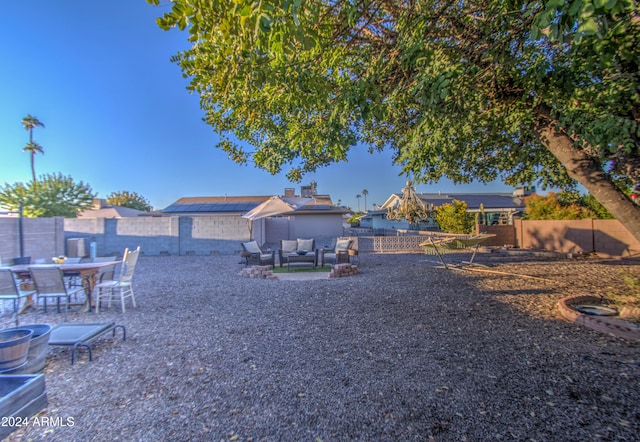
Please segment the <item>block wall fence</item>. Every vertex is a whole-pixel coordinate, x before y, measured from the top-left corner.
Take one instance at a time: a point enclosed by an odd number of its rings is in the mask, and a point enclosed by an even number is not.
[[[140,246],[145,255],[192,255],[233,254],[240,252],[240,243],[249,240],[249,225],[247,220],[236,216],[186,216],[182,217],[147,217],[112,219],[26,218],[22,220],[24,256],[48,261],[52,256],[69,255],[69,239],[83,239],[85,255],[89,255],[91,242],[96,244],[96,256],[121,255],[125,248],[133,248]],[[511,247],[573,253],[586,253],[595,252],[604,257],[640,257],[640,243],[616,220],[587,220],[571,221],[528,221],[518,220],[511,226],[476,226],[478,232],[493,233],[497,236],[482,245]],[[418,236],[352,236],[357,249],[362,253],[421,252],[419,245],[424,239]],[[0,218],[0,262],[6,264],[20,255],[19,218]],[[323,238],[318,244],[328,244],[329,238]]]

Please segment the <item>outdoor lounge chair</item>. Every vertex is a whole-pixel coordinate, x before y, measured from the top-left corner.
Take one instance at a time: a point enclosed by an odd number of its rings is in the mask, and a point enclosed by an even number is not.
[[[288,256],[293,255],[300,256],[304,250],[306,255],[316,255],[315,243],[315,239],[301,239],[299,238],[295,240],[281,240],[279,251],[278,249],[280,267],[283,267],[283,264],[288,263]]]
[[[481,234],[466,236],[448,236],[438,237],[430,236],[428,240],[420,244],[421,247],[434,250],[440,261],[445,269],[454,268],[460,268],[461,265],[472,265],[480,244],[490,238],[495,236],[495,234],[491,234],[481,233]],[[465,249],[472,249],[473,251],[470,261],[463,261],[458,264],[447,264],[443,258],[442,254],[444,250],[453,251],[461,251]]]
[[[327,263],[339,264],[346,263],[350,263],[350,256],[349,251],[353,244],[353,240],[349,239],[337,239],[336,243],[333,249],[326,250],[324,249],[320,250],[319,256],[320,266],[323,266]]]
[[[242,256],[245,258],[245,266],[252,265],[269,265],[273,267],[275,266],[275,251],[263,251],[260,247],[255,240],[252,241],[241,243],[243,250]]]

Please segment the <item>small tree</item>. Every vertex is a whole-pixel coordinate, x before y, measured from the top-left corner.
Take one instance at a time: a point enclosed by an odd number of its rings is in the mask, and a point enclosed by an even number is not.
[[[467,204],[463,201],[454,200],[450,203],[444,204],[436,209],[436,221],[442,231],[449,233],[463,234],[470,233],[474,227],[475,217],[471,214],[467,212]]]
[[[150,203],[147,199],[135,192],[123,191],[113,192],[107,196],[107,203],[111,205],[130,208],[147,212],[151,211],[153,209]]]
[[[50,217],[59,216],[72,218],[77,216],[79,212],[90,208],[95,196],[90,186],[81,182],[75,183],[71,177],[59,173],[51,175],[41,175],[39,182],[32,181],[26,184],[21,183],[7,184],[0,189],[0,204],[10,210],[17,211],[21,202],[23,206],[23,214],[27,217]]]
[[[563,195],[551,192],[546,196],[533,195],[525,199],[525,206],[524,218],[531,220],[572,220],[588,218],[594,218],[596,214],[588,208],[573,202],[579,200],[569,195],[564,195],[565,199],[563,201]]]

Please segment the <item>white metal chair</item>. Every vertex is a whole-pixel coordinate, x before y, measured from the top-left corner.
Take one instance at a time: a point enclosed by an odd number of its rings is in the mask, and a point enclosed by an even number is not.
[[[57,266],[30,266],[29,270],[36,289],[35,298],[35,316],[37,320],[39,300],[44,298],[44,311],[46,311],[47,298],[55,298],[56,300],[58,311],[60,310],[60,302],[64,302],[64,319],[66,322],[70,297],[79,293],[84,292],[84,288],[80,287],[76,288],[69,288],[65,282],[63,273]]]
[[[15,325],[19,327],[19,314],[20,300],[27,297],[35,294],[35,290],[21,290],[19,283],[17,282],[13,273],[8,269],[0,269],[0,301],[7,301],[9,300],[13,302],[14,318]]]
[[[110,280],[103,280],[97,283],[95,287],[95,293],[96,313],[99,313],[101,300],[107,300],[107,306],[110,306],[112,297],[115,295],[115,291],[119,291],[122,310],[125,314],[125,302],[126,298],[131,298],[133,307],[136,307],[134,292],[132,286],[132,279],[139,256],[140,250],[140,247],[133,251],[125,250],[118,278]]]

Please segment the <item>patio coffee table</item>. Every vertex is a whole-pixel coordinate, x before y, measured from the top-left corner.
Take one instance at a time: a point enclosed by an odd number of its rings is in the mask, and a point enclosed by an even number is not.
[[[75,352],[78,346],[82,346],[87,348],[89,353],[89,361],[92,361],[92,351],[91,342],[106,333],[112,330],[112,335],[115,336],[115,328],[121,328],[123,341],[126,340],[126,331],[124,326],[113,323],[81,323],[77,324],[61,324],[57,325],[52,328],[49,340],[49,345],[72,346],[71,359],[71,365],[75,360]]]
[[[314,269],[316,266],[316,253],[311,253],[302,255],[295,253],[297,254],[292,254],[288,255],[287,260],[287,272],[289,272],[290,267],[292,263],[295,264],[310,264]]]

